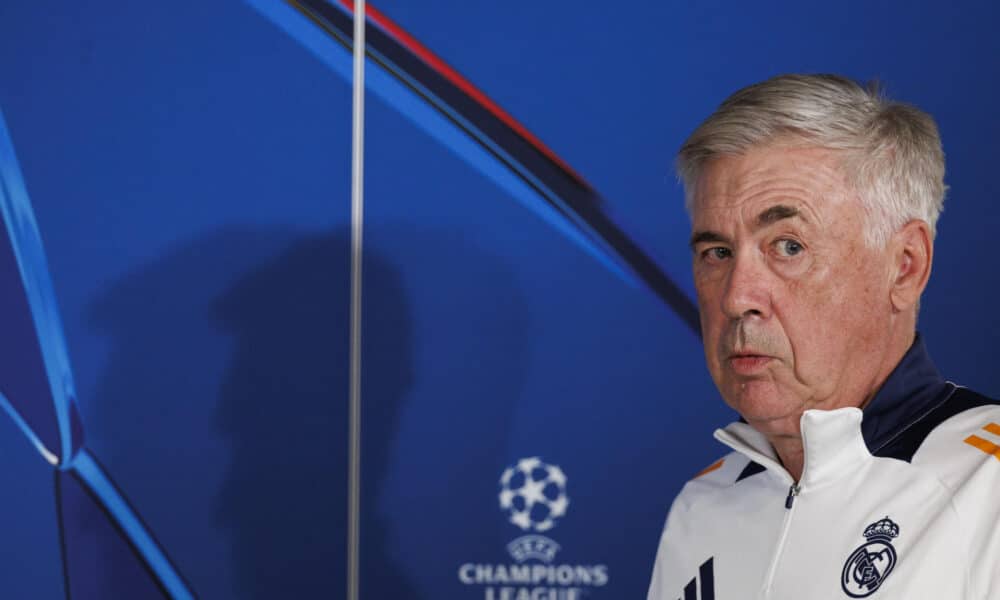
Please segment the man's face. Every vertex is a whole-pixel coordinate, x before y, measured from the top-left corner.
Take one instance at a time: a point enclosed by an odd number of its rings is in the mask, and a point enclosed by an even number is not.
[[[707,362],[712,376],[725,401],[757,429],[768,436],[798,435],[800,413],[809,408],[830,409],[861,404],[873,394],[884,369],[885,347],[892,307],[889,295],[893,271],[889,252],[868,248],[864,241],[866,221],[860,202],[842,175],[838,153],[813,147],[771,145],[754,148],[743,155],[718,157],[707,164],[697,182],[693,208],[693,267]]]

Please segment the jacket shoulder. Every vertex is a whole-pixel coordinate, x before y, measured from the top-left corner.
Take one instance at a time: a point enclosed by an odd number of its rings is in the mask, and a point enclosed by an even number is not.
[[[1000,571],[995,567],[1000,561],[1000,531],[995,527],[1000,518],[1000,504],[996,498],[1000,490],[1000,405],[995,401],[966,390],[964,401],[977,400],[963,410],[956,412],[935,426],[914,454],[911,464],[936,477],[951,492],[951,502],[959,521],[959,530],[967,545],[968,566],[973,587],[984,599],[988,591],[995,591],[1000,585]]]
[[[736,483],[751,461],[746,456],[734,451],[707,466],[686,483],[671,505],[666,522],[661,534],[648,593],[647,600],[673,600],[692,576],[704,567],[705,554],[712,555],[708,549],[710,542],[702,530],[702,524],[716,522],[719,515],[716,511],[722,506],[728,506],[729,491]]]
[[[736,451],[732,451],[699,472],[683,486],[675,501],[675,506],[679,505],[689,507],[695,504],[701,499],[712,496],[731,487],[746,476],[745,472],[755,464],[746,456]]]
[[[974,476],[978,479],[992,481],[994,485],[1000,485],[1000,405],[997,401],[963,388],[957,388],[954,399],[948,402],[957,401],[954,408],[962,409],[948,411],[944,418],[937,419],[913,454],[911,461],[915,466],[931,470],[944,483],[953,490],[963,486]]]
[[[998,401],[960,386],[954,386],[952,393],[939,403],[931,407],[902,429],[881,447],[872,449],[873,454],[880,457],[891,458],[912,462],[918,454],[923,455],[929,441],[933,438],[939,438],[947,432],[954,432],[966,426],[970,419],[974,420],[979,413],[988,413],[1000,408]]]

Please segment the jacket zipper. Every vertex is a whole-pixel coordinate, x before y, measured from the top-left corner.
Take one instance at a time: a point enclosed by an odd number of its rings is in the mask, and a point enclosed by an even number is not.
[[[762,591],[762,597],[767,598],[771,588],[784,548],[795,509],[795,500],[801,492],[801,488],[797,483],[793,482],[790,486],[785,501],[786,514],[784,518],[780,535],[774,551],[772,561]]]
[[[717,439],[766,467],[784,480],[789,484],[789,490],[785,500],[786,511],[780,534],[766,578],[759,594],[760,598],[767,598],[774,580],[778,564],[782,555],[796,506],[795,500],[801,493],[801,487],[778,461],[759,452],[728,431],[721,430],[716,433]]]
[[[787,498],[786,496],[785,508],[790,510],[793,505],[795,497],[797,497],[800,491],[800,487],[796,484],[791,484],[789,491]]]

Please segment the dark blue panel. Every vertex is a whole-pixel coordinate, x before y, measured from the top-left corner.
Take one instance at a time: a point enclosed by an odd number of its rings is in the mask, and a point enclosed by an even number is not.
[[[18,427],[4,413],[0,413],[0,510],[0,585],[0,596],[13,599],[52,600],[65,600],[58,520],[58,509],[54,492],[52,466],[43,459]]]
[[[110,598],[127,598],[137,600],[169,600],[166,592],[160,588],[156,579],[94,495],[80,480],[77,475],[67,471],[58,471],[54,475],[62,536],[64,564],[69,600],[106,600]]]

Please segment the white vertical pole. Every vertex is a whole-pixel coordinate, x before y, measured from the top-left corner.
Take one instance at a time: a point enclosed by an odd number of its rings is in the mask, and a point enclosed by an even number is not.
[[[351,307],[350,340],[349,450],[347,569],[347,600],[359,600],[360,559],[361,429],[361,332],[363,209],[363,184],[364,98],[365,25],[366,21],[365,0],[354,0],[354,12],[352,154],[352,221],[351,252]]]

